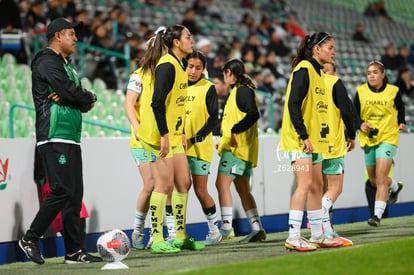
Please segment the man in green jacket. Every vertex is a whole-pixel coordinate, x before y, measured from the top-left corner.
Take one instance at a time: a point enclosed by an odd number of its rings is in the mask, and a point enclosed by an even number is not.
[[[81,149],[80,144],[82,124],[82,112],[88,112],[93,106],[97,99],[94,93],[83,88],[74,67],[70,61],[69,55],[76,51],[76,31],[81,27],[83,23],[73,23],[64,18],[57,18],[48,25],[46,34],[49,43],[48,47],[37,53],[31,64],[32,74],[32,94],[36,112],[36,145],[41,155],[49,182],[52,191],[43,202],[29,229],[19,242],[19,246],[33,262],[41,264],[45,262],[39,248],[39,240],[58,213],[62,210],[63,236],[66,250],[65,263],[85,263],[102,261],[102,259],[91,255],[82,250],[80,226],[80,212],[83,195],[83,182]]]

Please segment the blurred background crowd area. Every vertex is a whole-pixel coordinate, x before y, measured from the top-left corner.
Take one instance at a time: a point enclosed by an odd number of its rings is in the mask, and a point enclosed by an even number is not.
[[[414,57],[414,22],[411,17],[414,12],[414,2],[407,0],[370,1],[366,0],[228,0],[224,1],[204,0],[136,0],[122,1],[100,0],[20,0],[0,0],[0,98],[1,104],[0,137],[34,137],[34,114],[31,93],[30,63],[36,52],[48,45],[44,34],[48,23],[55,18],[63,16],[75,21],[82,21],[85,27],[78,35],[78,51],[71,57],[79,69],[83,85],[97,93],[99,100],[93,110],[84,116],[84,137],[111,137],[128,136],[129,124],[123,110],[123,103],[128,76],[137,66],[146,49],[146,42],[158,27],[179,24],[186,26],[195,38],[195,49],[203,52],[207,58],[207,77],[211,78],[220,73],[225,61],[231,58],[240,58],[245,64],[247,72],[257,85],[261,116],[259,124],[261,132],[274,133],[280,129],[285,90],[291,70],[291,62],[300,41],[305,35],[320,31],[328,32],[335,37],[337,74],[343,81],[351,98],[355,93],[355,88],[366,81],[365,70],[368,63],[373,60],[380,60],[385,65],[390,82],[399,86],[406,106],[407,126],[414,126],[414,85],[413,81]]]

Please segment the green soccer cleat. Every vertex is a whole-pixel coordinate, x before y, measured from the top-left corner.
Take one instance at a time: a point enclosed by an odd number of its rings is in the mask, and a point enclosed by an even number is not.
[[[202,250],[206,247],[205,246],[203,243],[196,242],[193,238],[188,237],[183,241],[181,241],[177,239],[174,239],[172,242],[172,246],[181,249],[186,249],[193,250],[197,251]]]
[[[152,254],[171,254],[178,253],[181,251],[180,248],[173,246],[167,242],[166,241],[162,241],[151,245],[150,250]]]

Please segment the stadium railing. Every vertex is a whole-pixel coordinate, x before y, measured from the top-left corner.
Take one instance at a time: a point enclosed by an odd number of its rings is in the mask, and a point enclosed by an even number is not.
[[[34,107],[29,105],[19,103],[15,103],[10,106],[9,113],[9,137],[11,138],[15,138],[14,123],[14,110],[18,108],[21,108],[29,110],[34,112]],[[104,123],[90,119],[86,118],[83,118],[83,123],[92,125],[93,126],[97,126],[106,129],[112,130],[116,132],[117,131],[128,134],[130,133],[130,129],[128,129],[111,125],[106,123]]]
[[[276,104],[273,99],[272,95],[264,91],[260,90],[256,90],[256,93],[259,95],[264,97],[265,99],[266,106],[268,113],[268,121],[264,121],[269,123],[269,127],[267,128],[271,128],[273,130],[275,130],[275,110],[274,105]]]

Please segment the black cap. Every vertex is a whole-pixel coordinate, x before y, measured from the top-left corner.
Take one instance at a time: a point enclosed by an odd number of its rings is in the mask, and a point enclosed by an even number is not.
[[[48,25],[46,33],[47,39],[49,40],[53,37],[56,32],[59,32],[64,29],[69,29],[74,28],[75,30],[76,31],[83,26],[82,22],[73,22],[73,23],[67,19],[62,17],[60,17],[55,19]]]

